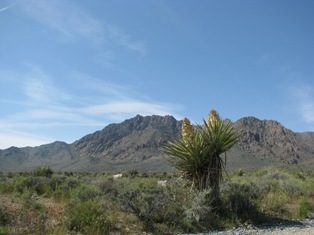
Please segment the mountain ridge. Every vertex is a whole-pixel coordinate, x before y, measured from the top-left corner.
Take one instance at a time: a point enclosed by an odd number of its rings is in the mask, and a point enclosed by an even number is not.
[[[109,124],[101,130],[84,136],[70,144],[60,141],[34,147],[25,147],[21,148],[11,147],[0,151],[0,171],[29,171],[41,165],[47,165],[56,170],[71,171],[117,171],[134,169],[143,170],[173,170],[166,159],[166,155],[162,151],[162,147],[169,141],[173,141],[180,135],[181,123],[172,116],[160,116],[156,115],[148,116],[137,115],[120,123]],[[239,142],[229,152],[228,162],[231,168],[241,167],[246,168],[256,168],[260,166],[272,164],[278,165],[287,164],[314,164],[314,132],[295,132],[284,127],[277,120],[261,120],[252,116],[240,118],[232,124],[240,136]]]

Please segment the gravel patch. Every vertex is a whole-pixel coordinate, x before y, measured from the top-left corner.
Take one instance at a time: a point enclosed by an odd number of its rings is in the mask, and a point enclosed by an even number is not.
[[[212,231],[207,233],[203,233],[193,234],[194,235],[314,235],[314,220],[307,219],[300,221],[287,221],[276,223],[260,225],[260,226],[249,225],[241,227],[223,231]],[[191,234],[181,234],[184,235],[193,235]]]

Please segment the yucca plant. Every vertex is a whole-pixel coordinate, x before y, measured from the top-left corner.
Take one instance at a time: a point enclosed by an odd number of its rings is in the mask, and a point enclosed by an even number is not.
[[[169,160],[182,174],[184,178],[188,179],[197,190],[211,189],[212,191],[213,200],[216,200],[219,196],[219,184],[223,175],[222,175],[226,162],[221,156],[227,151],[237,142],[238,136],[232,126],[231,122],[228,122],[221,119],[216,111],[212,110],[208,118],[208,121],[204,121],[203,125],[197,125],[193,127],[188,119],[183,119],[182,126],[181,137],[165,146],[165,152],[170,156]]]

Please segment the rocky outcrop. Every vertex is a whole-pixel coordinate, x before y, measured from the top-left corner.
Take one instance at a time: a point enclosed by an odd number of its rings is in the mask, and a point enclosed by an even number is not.
[[[279,122],[270,120],[260,120],[256,118],[252,117],[247,117],[240,119],[234,123],[235,129],[239,132],[240,138],[238,144],[243,151],[262,158],[280,158],[283,162],[292,163],[298,163],[300,159],[300,147],[297,138],[297,134],[288,129],[284,128]]]

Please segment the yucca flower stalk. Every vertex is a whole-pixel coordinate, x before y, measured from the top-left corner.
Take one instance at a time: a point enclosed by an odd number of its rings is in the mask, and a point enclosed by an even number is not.
[[[214,110],[212,110],[207,121],[203,120],[203,125],[192,126],[187,118],[182,121],[182,129],[181,138],[165,146],[165,152],[170,156],[170,160],[186,179],[190,180],[193,186],[199,190],[210,189],[212,190],[213,201],[217,201],[219,197],[219,185],[223,176],[224,162],[221,155],[230,149],[237,141],[238,135],[234,130],[231,123],[220,119],[219,114]]]
[[[212,125],[216,124],[214,123],[220,120],[220,119],[219,115],[216,110],[211,110],[208,116],[208,121],[207,123]]]
[[[185,142],[188,142],[192,140],[193,136],[193,128],[191,124],[189,119],[188,118],[184,118],[182,122],[181,134],[182,138]]]

